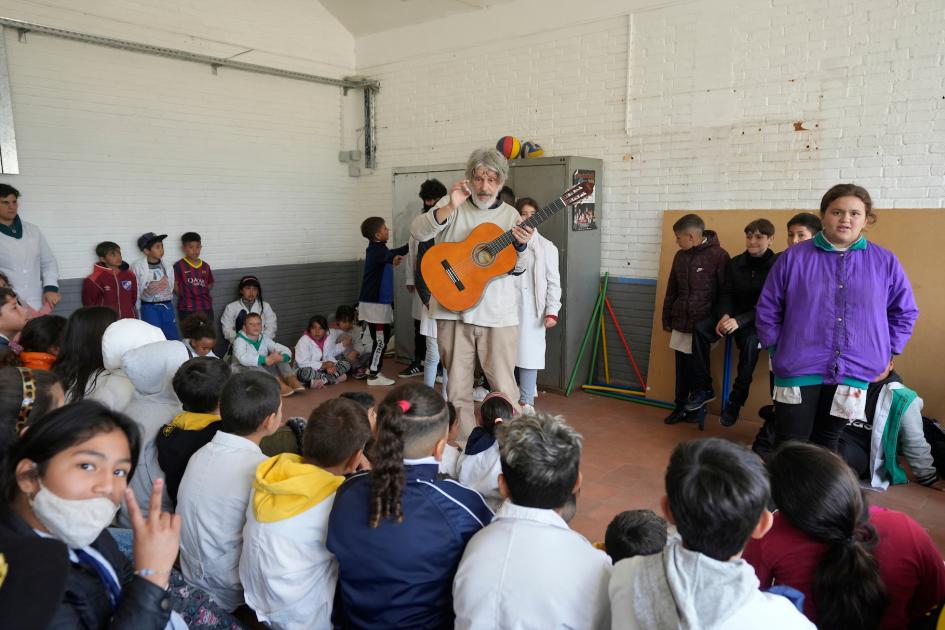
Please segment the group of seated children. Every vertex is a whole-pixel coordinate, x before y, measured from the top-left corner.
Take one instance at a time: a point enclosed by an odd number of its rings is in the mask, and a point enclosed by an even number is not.
[[[479,437],[497,454],[498,466],[475,462],[476,452],[461,454],[498,491],[495,513],[481,494],[444,473],[444,453],[451,439],[449,405],[428,386],[411,383],[394,388],[377,407],[374,427],[365,406],[347,395],[321,403],[306,420],[299,449],[266,456],[261,445],[284,424],[279,385],[271,374],[254,371],[231,374],[221,359],[187,357],[183,351],[171,382],[183,410],[168,410],[167,423],[150,439],[135,420],[88,399],[55,410],[54,387],[25,368],[0,368],[0,415],[7,434],[0,540],[34,540],[38,531],[62,562],[48,564],[38,591],[53,590],[43,617],[64,626],[102,627],[109,622],[154,629],[176,622],[181,599],[166,592],[177,556],[190,593],[207,593],[218,610],[250,615],[272,628],[508,627],[637,628],[651,627],[786,628],[840,627],[903,628],[945,599],[945,564],[927,533],[906,514],[868,507],[854,474],[840,458],[818,446],[790,443],[774,452],[767,465],[747,448],[716,438],[681,443],[670,456],[661,508],[665,521],[646,509],[622,512],[609,524],[602,551],[568,526],[580,501],[582,437],[562,418],[539,412],[513,417],[507,399],[489,398]],[[162,473],[143,497],[130,490],[142,468],[142,443],[153,440]],[[108,529],[123,502],[132,536],[129,555],[122,553]],[[28,378],[41,416],[23,415],[19,399]],[[136,350],[156,354],[155,343]]]

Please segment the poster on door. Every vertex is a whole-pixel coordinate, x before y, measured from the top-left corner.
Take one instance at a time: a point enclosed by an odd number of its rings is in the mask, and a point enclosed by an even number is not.
[[[596,187],[592,194],[584,199],[579,203],[572,206],[571,213],[571,231],[586,231],[598,229],[596,213]],[[596,172],[593,170],[584,170],[580,169],[574,171],[572,184],[575,185],[586,181],[596,185]]]

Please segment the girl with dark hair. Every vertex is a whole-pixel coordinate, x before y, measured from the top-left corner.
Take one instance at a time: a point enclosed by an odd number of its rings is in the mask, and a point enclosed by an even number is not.
[[[217,335],[214,324],[203,311],[186,316],[180,323],[181,330],[183,337],[182,342],[187,349],[190,358],[201,357],[217,358],[213,351],[217,341]]]
[[[309,320],[307,328],[298,341],[295,347],[296,374],[299,381],[312,389],[319,389],[327,385],[342,383],[347,379],[347,374],[351,368],[351,364],[345,354],[345,348],[337,343],[339,335],[331,335],[326,317],[314,314]]]
[[[885,371],[893,357],[903,352],[919,313],[909,281],[895,254],[867,240],[861,231],[876,219],[868,191],[854,184],[840,184],[827,191],[820,204],[823,230],[808,241],[797,244],[781,254],[770,271],[756,307],[756,328],[760,342],[772,355],[776,425],[776,445],[791,440],[810,441],[836,452],[840,433],[847,422],[864,418],[867,385]],[[810,314],[816,314],[816,324]]]
[[[56,315],[45,315],[28,321],[19,338],[19,344],[22,349],[20,353],[20,362],[25,367],[40,370],[50,370],[57,357],[61,347],[67,322],[66,318]]]
[[[498,479],[501,469],[499,446],[496,440],[496,428],[504,422],[512,420],[516,413],[515,408],[506,395],[500,392],[492,392],[486,396],[481,405],[477,425],[470,434],[464,448],[455,465],[455,474],[449,474],[463,484],[479,492],[492,510],[497,510],[505,499],[499,490]]]
[[[110,308],[101,306],[94,306],[77,309],[69,318],[60,352],[52,368],[61,381],[68,402],[84,399],[96,389],[98,376],[105,370],[102,349],[102,338],[109,325],[117,321],[117,313]]]
[[[132,494],[127,491],[127,482],[135,467],[140,433],[132,420],[93,401],[80,401],[47,414],[20,437],[5,460],[3,472],[3,502],[0,506],[0,528],[10,535],[52,537],[67,544],[71,563],[63,594],[49,627],[74,628],[119,628],[164,629],[171,616],[168,580],[178,549],[180,518],[158,510],[163,481],[156,483],[151,498],[152,509],[149,518],[143,518]],[[107,529],[124,498],[133,514],[134,566],[121,552]]]
[[[453,626],[452,579],[469,538],[492,520],[492,513],[479,494],[457,483],[436,478],[447,437],[449,414],[443,398],[426,385],[412,383],[394,388],[378,407],[377,436],[370,458],[374,469],[350,476],[337,492],[328,527],[327,546],[340,563],[336,614],[342,627],[381,628],[406,627],[440,628]]]
[[[0,459],[26,427],[30,426],[47,413],[62,406],[64,402],[64,393],[57,377],[51,372],[19,367],[0,367]]]
[[[936,547],[924,529],[905,514],[868,505],[853,471],[837,456],[815,445],[792,442],[779,448],[768,462],[773,501],[778,507],[773,527],[763,538],[750,540],[742,557],[754,567],[763,589],[779,583],[797,589],[805,594],[804,613],[820,627],[835,629],[906,628],[945,597],[945,565]]]
[[[263,300],[261,284],[258,277],[251,275],[241,277],[238,287],[239,298],[225,306],[220,323],[225,339],[232,345],[235,341],[237,335],[242,329],[244,317],[250,313],[257,313],[262,317],[263,325],[262,333],[269,339],[275,339],[277,328],[277,318],[269,303]]]

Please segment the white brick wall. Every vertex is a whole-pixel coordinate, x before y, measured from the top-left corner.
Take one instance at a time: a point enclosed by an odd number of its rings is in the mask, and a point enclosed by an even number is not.
[[[204,236],[204,256],[215,268],[352,259],[363,249],[354,210],[356,180],[347,176],[347,166],[338,162],[345,102],[363,98],[358,90],[343,98],[339,88],[223,69],[214,77],[209,67],[30,34],[22,44],[13,31],[6,33],[21,174],[0,177],[22,191],[21,217],[41,226],[56,254],[64,278],[87,276],[94,258],[93,245],[102,240],[117,240],[129,262],[141,256],[134,243],[138,235],[151,230],[168,234],[168,258],[179,259],[179,234],[194,229]],[[83,1],[81,13],[71,1],[17,2],[2,0],[0,15],[226,57],[253,48],[241,60],[339,77],[354,73],[354,39],[315,2],[285,0],[261,4],[248,0]]]
[[[823,192],[834,183],[853,180],[869,188],[878,207],[942,207],[945,199],[945,39],[941,38],[945,4],[937,1],[881,0],[822,2],[811,0],[712,0],[641,9],[632,16],[632,38],[626,17],[606,13],[643,7],[639,1],[616,10],[613,2],[586,0],[578,17],[556,0],[535,21],[590,19],[582,24],[531,32],[528,20],[513,21],[527,1],[422,26],[428,37],[417,38],[420,26],[402,30],[403,46],[395,46],[397,31],[358,39],[359,72],[382,80],[378,117],[379,170],[358,183],[362,207],[390,208],[390,167],[463,161],[473,147],[490,144],[507,133],[541,142],[548,154],[599,157],[605,161],[602,269],[621,276],[656,277],[663,209],[816,207]],[[468,43],[474,33],[486,34],[479,46]],[[628,40],[632,40],[628,72]]]

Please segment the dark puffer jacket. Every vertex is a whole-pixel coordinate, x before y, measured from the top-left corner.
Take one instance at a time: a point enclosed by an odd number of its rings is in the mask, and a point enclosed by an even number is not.
[[[747,251],[732,258],[728,266],[725,283],[722,287],[716,306],[716,317],[720,319],[724,314],[734,317],[740,327],[754,323],[756,305],[767,276],[777,257],[773,251],[769,249],[759,257],[752,257]]]
[[[712,314],[715,301],[724,282],[730,257],[721,247],[716,232],[707,229],[704,233],[705,242],[688,250],[676,252],[668,281],[662,314],[662,322],[664,330],[676,330],[682,332],[692,332],[696,323]]]

